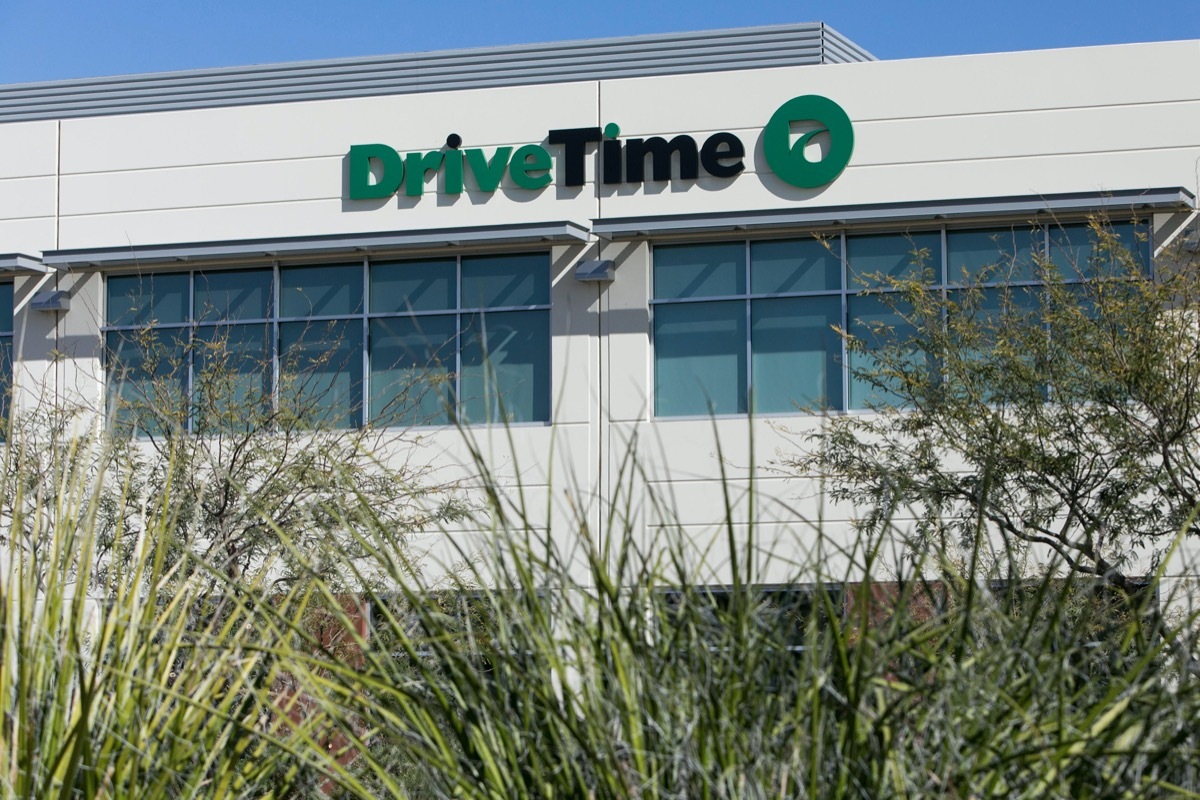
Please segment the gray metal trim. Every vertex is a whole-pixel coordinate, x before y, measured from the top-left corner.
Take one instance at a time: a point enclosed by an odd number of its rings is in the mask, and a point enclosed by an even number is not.
[[[821,22],[799,24],[573,41],[434,52],[111,77],[0,86],[0,123],[174,110],[568,82],[875,60],[870,54]]]
[[[715,213],[593,220],[592,232],[604,239],[636,238],[656,234],[695,233],[714,231],[743,231],[842,225],[860,222],[891,222],[960,219],[999,216],[1076,213],[1104,209],[1192,209],[1196,207],[1196,197],[1187,188],[1176,187],[1105,192],[1085,192],[1064,194],[960,199],[948,201],[912,202],[772,210],[737,213]]]
[[[856,61],[861,61],[851,49],[843,46],[839,43],[831,40],[827,38],[825,44],[825,52],[824,54],[826,63],[848,63]]]
[[[71,295],[69,291],[61,290],[48,290],[35,293],[30,300],[29,304],[30,310],[52,313],[68,311],[70,307]]]
[[[615,278],[614,270],[615,265],[613,260],[586,260],[578,263],[575,268],[574,276],[577,281],[588,283],[611,283]]]
[[[43,257],[46,265],[58,268],[97,268],[139,265],[186,264],[205,261],[316,255],[328,253],[359,254],[400,251],[433,246],[456,246],[477,243],[508,244],[554,242],[586,242],[589,238],[589,229],[573,221],[556,222],[361,234],[136,246],[47,251]]]
[[[0,272],[33,272],[44,273],[48,271],[47,265],[37,258],[23,254],[15,253],[13,254],[0,254]]]
[[[826,50],[824,63],[846,63],[872,61],[877,60],[875,56],[831,27],[822,23],[824,43]],[[830,50],[836,51],[831,55]]]

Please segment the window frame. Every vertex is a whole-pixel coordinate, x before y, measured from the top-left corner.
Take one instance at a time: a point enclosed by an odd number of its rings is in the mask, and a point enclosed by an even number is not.
[[[790,610],[803,608],[807,620],[815,622],[820,626],[828,626],[830,618],[825,614],[820,595],[825,594],[838,620],[846,619],[847,586],[840,583],[822,582],[818,583],[769,583],[738,587],[728,584],[703,584],[687,587],[662,587],[654,591],[654,601],[661,604],[662,621],[675,620],[680,613],[681,601],[686,597],[695,595],[704,605],[696,611],[711,609],[718,615],[723,604],[738,591],[743,592],[761,606],[781,597],[787,598],[789,602],[775,605],[776,610],[785,614]],[[799,656],[812,650],[808,645],[792,642],[782,645],[783,650],[794,656]],[[726,649],[709,643],[708,652],[722,652]],[[791,631],[807,637],[808,630]],[[822,631],[819,626],[815,633],[819,635]]]
[[[273,260],[269,262],[223,262],[179,268],[113,270],[102,273],[100,339],[103,358],[106,416],[113,419],[113,354],[109,345],[109,334],[169,330],[186,330],[186,397],[192,398],[196,383],[196,332],[202,329],[260,325],[269,330],[270,396],[273,410],[279,409],[284,368],[283,327],[289,323],[358,322],[361,333],[361,378],[353,428],[375,426],[382,430],[417,427],[428,430],[502,423],[506,425],[543,427],[554,423],[554,370],[552,304],[552,251],[522,248],[465,252],[452,254],[426,253],[372,255],[332,254],[311,260]],[[424,316],[454,317],[455,327],[454,383],[449,420],[426,424],[392,422],[380,425],[371,416],[371,324],[373,320],[418,319]],[[511,312],[542,312],[546,333],[544,370],[545,396],[539,400],[545,410],[545,419],[502,420],[489,418],[475,419],[463,416],[462,410],[469,399],[462,396],[463,354],[466,339],[463,323],[468,317]],[[455,292],[454,308],[433,310],[373,311],[371,307],[371,268],[377,264],[391,265],[445,260],[454,262]],[[462,281],[464,260],[523,256],[538,260],[538,267],[546,266],[546,303],[498,306],[464,305]],[[358,309],[351,314],[283,315],[283,275],[288,269],[305,267],[360,268],[362,295]],[[143,279],[160,275],[185,275],[187,280],[187,309],[184,322],[109,324],[110,279],[133,276]],[[268,316],[226,319],[207,317],[202,319],[195,308],[199,275],[249,271],[269,268],[271,276]],[[197,433],[196,409],[188,407],[187,432]]]
[[[7,427],[8,418],[14,406],[12,396],[15,383],[15,307],[16,303],[15,288],[15,280],[9,276],[0,280],[0,286],[10,294],[12,299],[6,310],[12,312],[6,317],[0,317],[0,425]]]
[[[1014,281],[992,280],[973,283],[950,279],[949,236],[956,232],[995,232],[1028,230],[1033,241],[1042,248],[1038,256],[1053,261],[1055,253],[1054,233],[1089,225],[1089,215],[1081,214],[1043,220],[985,219],[920,224],[844,226],[814,229],[795,233],[765,233],[731,238],[715,235],[651,241],[647,274],[647,291],[649,310],[648,336],[652,347],[649,362],[650,418],[656,421],[685,421],[744,418],[748,416],[788,417],[812,417],[824,414],[870,414],[878,412],[866,405],[855,405],[851,399],[853,372],[844,336],[837,355],[841,380],[841,406],[830,406],[818,412],[800,409],[766,412],[754,411],[753,334],[751,323],[754,300],[839,296],[841,300],[840,326],[848,332],[852,324],[850,307],[852,298],[896,294],[898,290],[885,287],[853,285],[848,243],[858,237],[878,235],[909,237],[936,232],[940,242],[938,263],[929,265],[938,279],[932,286],[945,300],[950,292],[970,288],[983,290],[1029,287],[1037,289],[1048,284],[1035,278]],[[740,398],[747,410],[706,414],[664,414],[659,412],[658,359],[655,314],[657,306],[740,300],[746,305],[746,397]],[[726,245],[739,242],[745,246],[745,290],[742,294],[683,298],[655,298],[655,249],[680,245]],[[841,288],[834,290],[798,292],[757,293],[752,292],[753,269],[752,250],[754,243],[813,240],[837,240],[841,265]],[[1105,227],[1132,226],[1135,234],[1146,236],[1146,242],[1135,238],[1139,258],[1149,278],[1155,277],[1151,214],[1127,213],[1103,220]],[[1082,285],[1107,278],[1086,277],[1083,265],[1077,265],[1076,273],[1061,275],[1063,285]]]
[[[826,237],[822,231],[815,231],[805,236],[767,236],[736,239],[709,239],[650,242],[648,279],[649,331],[652,352],[650,362],[651,416],[655,419],[689,420],[716,418],[735,418],[761,414],[754,411],[753,372],[753,309],[755,301],[779,299],[803,299],[841,296],[840,318],[844,321],[846,317],[846,300],[847,260],[845,254],[845,231],[832,232]],[[738,399],[745,402],[746,411],[707,414],[659,414],[657,376],[656,307],[677,306],[718,302],[740,302],[744,303],[746,396]],[[743,277],[744,291],[738,294],[705,296],[688,298],[655,298],[655,251],[660,247],[707,244],[718,245],[740,242],[744,245]],[[753,292],[753,272],[751,255],[755,242],[810,241],[820,238],[832,239],[836,237],[838,242],[841,284],[841,289],[798,292]],[[786,412],[760,412],[769,416],[812,416],[808,412],[797,410]],[[839,358],[843,365],[847,356],[844,339],[839,345]],[[847,387],[843,376],[841,390],[844,405]]]
[[[440,607],[446,619],[454,621],[456,631],[478,630],[489,631],[486,620],[475,626],[462,614],[446,612],[446,606],[454,605],[453,612],[464,610],[469,613],[477,607],[490,612],[491,598],[501,592],[511,592],[513,596],[523,596],[543,606],[552,621],[557,614],[556,609],[561,599],[550,590],[493,589],[485,590],[462,587],[452,587],[415,596],[396,590],[383,592],[364,598],[361,604],[366,640],[374,640],[387,622],[379,622],[383,614],[391,614],[397,623],[403,623],[407,616],[411,621],[412,611],[396,614],[394,608],[382,609],[394,602],[402,606],[410,604],[414,599],[425,599]],[[463,651],[483,679],[498,684],[502,677],[496,674],[495,665],[488,656],[492,653],[521,661],[530,672],[541,670],[549,680],[552,669],[539,661],[537,650],[497,647],[495,638],[489,638],[482,647],[476,646],[473,652]],[[390,657],[397,661],[434,660],[439,656],[436,648],[426,646],[414,647],[411,654],[401,649],[390,650]],[[414,633],[418,641],[424,639],[432,641],[438,637],[426,628],[422,618],[418,618],[404,626],[411,641]],[[492,622],[511,626],[511,621],[496,616]]]

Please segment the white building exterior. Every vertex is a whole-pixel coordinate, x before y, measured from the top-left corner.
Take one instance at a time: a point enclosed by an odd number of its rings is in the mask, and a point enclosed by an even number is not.
[[[0,87],[0,263],[14,292],[11,348],[16,406],[54,400],[106,407],[105,346],[124,326],[156,321],[196,335],[207,311],[198,297],[221,270],[259,275],[269,288],[261,314],[239,312],[266,330],[268,354],[280,360],[302,335],[287,326],[306,316],[342,325],[340,343],[362,356],[329,384],[349,387],[343,420],[369,421],[418,340],[462,341],[444,371],[465,377],[479,357],[463,352],[474,324],[513,331],[511,340],[492,342],[510,432],[481,421],[501,414],[485,379],[459,386],[460,404],[500,475],[522,484],[530,510],[558,504],[565,488],[581,489],[597,531],[619,492],[621,460],[635,438],[654,487],[672,498],[679,524],[701,536],[723,518],[722,470],[735,491],[746,491],[752,467],[795,445],[776,425],[803,433],[821,420],[796,408],[816,402],[851,412],[862,403],[828,323],[853,324],[857,288],[837,256],[859,248],[866,263],[906,236],[929,236],[948,276],[955,274],[956,232],[1028,228],[1036,218],[1068,225],[1095,210],[1150,220],[1157,249],[1194,217],[1200,156],[1200,40],[880,62],[823,25],[789,26]],[[820,186],[803,188],[780,178],[765,153],[763,128],[786,101],[811,94],[832,100],[851,121],[854,147],[844,170]],[[703,163],[692,180],[676,156],[669,180],[656,180],[648,157],[643,181],[604,182],[604,142],[585,143],[583,184],[570,186],[568,144],[553,143],[550,131],[605,128],[620,127],[612,142],[689,135],[700,148],[716,133],[731,133],[746,151],[739,160],[728,137],[717,167],[745,167],[733,177],[714,176]],[[759,467],[758,535],[803,547],[805,518],[849,537],[853,510],[828,506],[813,480],[786,479]],[[352,146],[387,145],[401,157],[439,152],[444,166],[382,198],[354,199]],[[121,276],[179,274],[180,312],[114,310]],[[451,472],[470,464],[458,429],[432,423],[419,454]],[[523,188],[511,165],[495,191],[485,191],[499,149],[533,144],[551,155],[550,170],[528,149],[526,183],[551,178],[544,188]],[[479,149],[485,162],[465,156],[462,193],[447,192],[446,158]],[[815,265],[814,232],[831,241],[836,267]],[[444,298],[419,300],[412,276],[420,272]],[[393,179],[375,158],[367,192]],[[828,133],[808,153],[812,162],[837,145]],[[292,289],[313,312],[285,308]],[[443,411],[427,405],[423,421],[444,423]],[[660,521],[648,511],[642,521],[651,535]],[[487,257],[528,253],[522,264]],[[761,410],[749,421],[750,387]]]

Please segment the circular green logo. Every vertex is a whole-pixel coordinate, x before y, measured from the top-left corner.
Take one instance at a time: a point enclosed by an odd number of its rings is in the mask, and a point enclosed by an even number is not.
[[[820,95],[803,95],[787,101],[773,115],[763,131],[764,154],[768,164],[778,177],[792,185],[803,188],[815,188],[829,184],[840,175],[850,160],[854,142],[853,128],[849,117],[837,103]],[[805,154],[805,148],[815,135],[828,131],[831,144],[821,161],[809,161]],[[791,127],[793,123],[806,121],[817,122],[818,128],[804,134],[793,145],[791,141]]]

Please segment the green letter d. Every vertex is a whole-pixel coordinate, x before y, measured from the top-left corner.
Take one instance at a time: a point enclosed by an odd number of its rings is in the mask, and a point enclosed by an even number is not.
[[[403,179],[404,169],[403,161],[397,152],[389,146],[381,144],[351,145],[348,158],[348,185],[349,199],[353,200],[386,198],[394,194],[399,188]],[[371,183],[371,159],[377,160],[382,168],[377,183]]]

